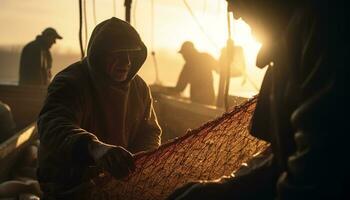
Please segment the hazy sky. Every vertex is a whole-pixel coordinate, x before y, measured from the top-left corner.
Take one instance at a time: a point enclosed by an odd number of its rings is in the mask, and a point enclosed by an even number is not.
[[[138,30],[146,43],[150,48],[153,29],[154,37],[154,48],[178,48],[184,40],[192,40],[199,49],[206,50],[218,55],[219,50],[225,43],[227,37],[226,6],[225,0],[187,0],[188,4],[192,9],[199,22],[205,31],[205,33],[202,32],[188,11],[183,1],[179,0],[154,0],[154,28],[152,29],[152,7],[151,0],[133,0],[132,23]],[[78,18],[78,0],[0,0],[0,24],[3,26],[0,37],[0,44],[12,45],[15,44],[23,44],[31,40],[47,26],[51,26],[57,29],[60,34],[65,38],[56,45],[62,49],[71,49],[78,52],[78,27],[79,23]],[[124,8],[123,4],[124,0],[95,0],[96,4],[96,13],[97,23],[109,18],[116,12],[116,17],[124,19]],[[240,21],[236,21],[233,26],[238,26],[239,33],[234,29],[235,37],[239,43],[251,41],[242,41],[242,35],[250,35],[250,30]],[[88,28],[90,34],[95,25],[94,23],[92,10],[93,0],[86,0]],[[115,2],[117,9],[113,12],[113,1]]]
[[[198,21],[197,24],[195,20],[190,14],[183,0],[153,0],[154,4],[153,11],[154,18],[152,27],[152,0],[133,0],[132,15],[131,24],[139,31],[142,38],[150,50],[153,48],[156,52],[161,49],[166,50],[176,53],[183,41],[188,40],[193,41],[197,48],[202,51],[206,51],[218,58],[221,47],[224,47],[227,36],[226,0],[188,0],[186,1],[191,8]],[[79,26],[79,19],[78,0],[0,0],[0,24],[2,27],[0,33],[0,45],[22,45],[34,39],[45,27],[52,26],[63,36],[63,40],[59,40],[53,48],[54,51],[70,51],[79,52],[78,34]],[[248,70],[256,84],[259,86],[264,72],[255,68],[255,64],[256,54],[260,46],[251,35],[250,27],[241,20],[234,20],[232,27],[233,36],[236,43],[244,48],[248,65]],[[116,17],[124,19],[124,0],[95,0],[96,4],[96,13],[97,23],[102,21],[111,17],[116,13]],[[94,22],[92,8],[93,0],[86,0],[88,28],[89,35],[95,25]],[[113,12],[113,4],[115,3],[117,9]],[[198,23],[204,30],[199,29]]]

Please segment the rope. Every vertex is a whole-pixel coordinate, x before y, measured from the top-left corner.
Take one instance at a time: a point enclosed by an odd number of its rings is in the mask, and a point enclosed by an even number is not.
[[[116,2],[115,1],[117,0],[112,0],[113,4],[113,16],[116,17]]]
[[[132,0],[125,0],[124,4],[125,8],[125,20],[130,23],[130,12],[131,8]]]
[[[85,53],[87,49],[88,35],[88,30],[87,19],[86,4],[86,0],[83,0],[83,8],[84,24],[84,33],[85,39],[84,37],[84,42],[85,48],[84,46],[84,51]]]
[[[96,4],[95,0],[92,0],[93,9],[93,13],[94,25],[96,26],[97,25],[96,14]]]
[[[155,72],[155,84],[160,84],[158,69],[157,60],[155,54],[154,46],[155,48],[154,41],[154,19],[155,21],[154,14],[154,0],[151,0],[151,54],[153,59],[152,59],[154,64]]]
[[[133,20],[132,21],[135,28],[137,27],[136,15],[137,5],[137,0],[134,0],[134,4],[133,2],[134,6],[134,9],[132,11],[132,16]]]
[[[85,58],[84,57],[84,51],[82,37],[82,0],[79,0],[79,40],[81,55],[81,59]]]
[[[227,56],[226,71],[225,83],[224,88],[225,88],[224,93],[224,100],[225,110],[227,111],[229,108],[229,103],[228,101],[230,81],[230,67],[233,59],[231,58],[233,48],[231,36],[231,24],[230,13],[227,9],[227,18],[228,32],[228,36],[226,52]]]
[[[219,50],[219,48],[216,44],[206,32],[201,24],[194,14],[194,13],[189,5],[186,0],[183,0],[184,3],[191,16],[199,28],[208,40],[213,47],[217,49],[215,50]]]
[[[153,52],[154,49],[154,0],[151,0],[151,48]]]

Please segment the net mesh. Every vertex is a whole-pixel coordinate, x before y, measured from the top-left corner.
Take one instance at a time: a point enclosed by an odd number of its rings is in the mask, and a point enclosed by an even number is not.
[[[256,104],[256,97],[234,108],[220,117],[203,125],[197,129],[188,131],[186,135],[163,145],[154,151],[141,154],[136,156],[136,170],[124,180],[116,180],[107,175],[93,179],[95,185],[88,195],[90,199],[164,199],[169,195],[177,188],[191,181],[204,180],[211,180],[230,175],[238,169],[241,165],[249,160],[253,155],[265,150],[268,144],[249,135],[247,128]]]

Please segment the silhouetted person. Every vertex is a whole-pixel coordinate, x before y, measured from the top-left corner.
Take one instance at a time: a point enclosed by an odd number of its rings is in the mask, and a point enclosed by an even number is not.
[[[218,63],[210,54],[200,52],[195,48],[193,42],[187,41],[183,43],[179,52],[183,57],[185,61],[185,65],[183,67],[178,79],[177,83],[175,87],[169,87],[170,91],[178,93],[182,92],[186,87],[188,85],[190,85],[190,98],[192,102],[200,103],[202,104],[213,105],[215,102],[215,95],[214,90],[212,70],[216,70]]]
[[[217,104],[215,104],[219,107],[223,107],[224,105],[224,92],[226,81],[226,76],[228,72],[226,67],[230,61],[230,78],[233,77],[243,76],[243,80],[242,84],[244,84],[246,77],[246,66],[243,48],[240,46],[235,45],[234,41],[230,40],[228,43],[229,46],[230,44],[231,52],[227,52],[227,47],[222,48],[219,60],[220,72],[220,77],[218,93],[217,100]],[[232,54],[230,55],[227,54]]]
[[[51,46],[56,43],[56,39],[62,39],[62,37],[57,33],[55,29],[49,27],[44,30],[41,34],[37,36],[35,40],[27,44],[23,49],[21,55],[20,61],[19,82],[20,85],[48,85],[51,79],[52,57],[50,51]]]
[[[12,113],[10,107],[6,104],[0,101],[0,144],[7,140],[8,139],[15,134],[15,123],[13,119]]]
[[[348,183],[349,173],[349,162],[345,160],[348,156],[349,130],[344,128],[348,123],[348,102],[345,78],[348,74],[345,70],[348,66],[349,31],[346,27],[349,17],[346,1],[287,1],[269,0],[265,1],[251,0],[234,0],[231,5],[235,15],[240,16],[251,26],[253,31],[261,31],[257,35],[264,39],[262,48],[259,53],[256,66],[263,67],[273,61],[274,65],[267,70],[258,99],[250,130],[251,134],[270,143],[272,152],[266,159],[246,172],[235,177],[215,182],[192,183],[177,190],[170,199],[295,199],[349,199]]]
[[[231,51],[232,52],[228,52],[232,55],[229,55],[231,60],[230,76],[233,77],[241,76],[244,75],[246,68],[246,64],[244,55],[244,51],[242,47],[235,44],[233,40],[229,40],[227,45],[230,45]],[[223,48],[222,47],[219,60],[220,66],[220,73],[222,73],[224,67],[227,63],[228,61],[228,57],[227,46]]]
[[[136,74],[147,57],[147,49],[136,30],[126,22],[113,17],[98,24],[95,28],[90,39],[86,58],[69,66],[55,76],[48,88],[48,95],[38,120],[38,130],[40,137],[38,178],[45,197],[61,197],[65,199],[77,198],[86,188],[79,188],[88,179],[84,178],[86,174],[98,174],[99,169],[105,170],[118,179],[127,176],[134,168],[133,153],[157,148],[160,144],[161,130],[157,121],[149,88],[142,78]]]

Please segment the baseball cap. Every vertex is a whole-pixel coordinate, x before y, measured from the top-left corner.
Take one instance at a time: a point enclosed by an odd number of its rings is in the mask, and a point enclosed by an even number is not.
[[[46,29],[42,31],[42,35],[45,36],[53,36],[58,39],[62,39],[62,38],[57,32],[54,28],[50,27],[46,28]]]
[[[179,49],[178,53],[182,53],[187,52],[191,50],[195,49],[194,45],[193,43],[189,41],[185,41],[182,45],[180,51]]]

